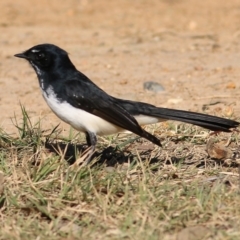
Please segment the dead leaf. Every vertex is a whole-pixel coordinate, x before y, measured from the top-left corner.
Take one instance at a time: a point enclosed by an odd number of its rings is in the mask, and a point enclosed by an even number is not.
[[[232,154],[231,150],[227,149],[223,144],[224,143],[215,143],[214,139],[212,137],[208,142],[206,148],[208,153],[211,158],[221,160],[229,158],[233,155]]]

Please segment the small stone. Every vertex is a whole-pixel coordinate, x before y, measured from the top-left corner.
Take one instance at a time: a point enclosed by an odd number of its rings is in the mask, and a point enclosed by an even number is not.
[[[147,82],[145,82],[143,86],[145,90],[148,90],[156,93],[160,92],[165,91],[164,87],[158,83],[157,82],[149,81]]]

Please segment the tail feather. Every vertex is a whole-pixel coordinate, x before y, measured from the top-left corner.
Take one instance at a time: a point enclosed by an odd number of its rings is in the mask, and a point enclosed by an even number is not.
[[[236,128],[240,123],[236,121],[219,117],[205,114],[186,111],[182,110],[178,110],[165,108],[159,108],[155,107],[151,109],[149,109],[148,115],[159,118],[168,120],[172,120],[179,121],[192,124],[209,129],[209,130],[218,131],[230,132],[231,127],[232,128]]]
[[[181,110],[172,109],[157,107],[153,105],[141,102],[137,102],[128,100],[117,99],[121,106],[127,110],[130,114],[135,116],[142,115],[149,116],[164,120],[173,120],[188,123],[209,129],[209,130],[218,131],[230,132],[232,128],[238,127],[240,123],[236,121],[206,114],[187,111]]]

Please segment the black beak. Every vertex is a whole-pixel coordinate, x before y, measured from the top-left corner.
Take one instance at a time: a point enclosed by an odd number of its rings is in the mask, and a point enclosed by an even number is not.
[[[13,56],[20,58],[28,59],[28,57],[23,53],[18,53],[20,54],[16,54]]]

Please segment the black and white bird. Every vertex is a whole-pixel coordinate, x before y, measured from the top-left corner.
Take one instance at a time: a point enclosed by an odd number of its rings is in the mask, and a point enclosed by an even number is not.
[[[156,137],[143,129],[140,125],[154,124],[161,121],[174,120],[197,125],[215,131],[221,131],[228,132],[239,125],[239,122],[232,120],[214,116],[193,112],[157,107],[147,103],[133,101],[116,98],[110,95],[105,92],[95,84],[86,76],[75,68],[66,51],[52,44],[42,44],[33,47],[20,54],[14,56],[26,59],[33,67],[37,75],[44,99],[53,112],[62,120],[70,125],[77,130],[86,133],[86,140],[89,147],[85,155],[85,163],[89,162],[94,151],[97,141],[97,135],[105,135],[112,134],[127,130],[147,139],[157,145],[161,146],[160,140]]]

